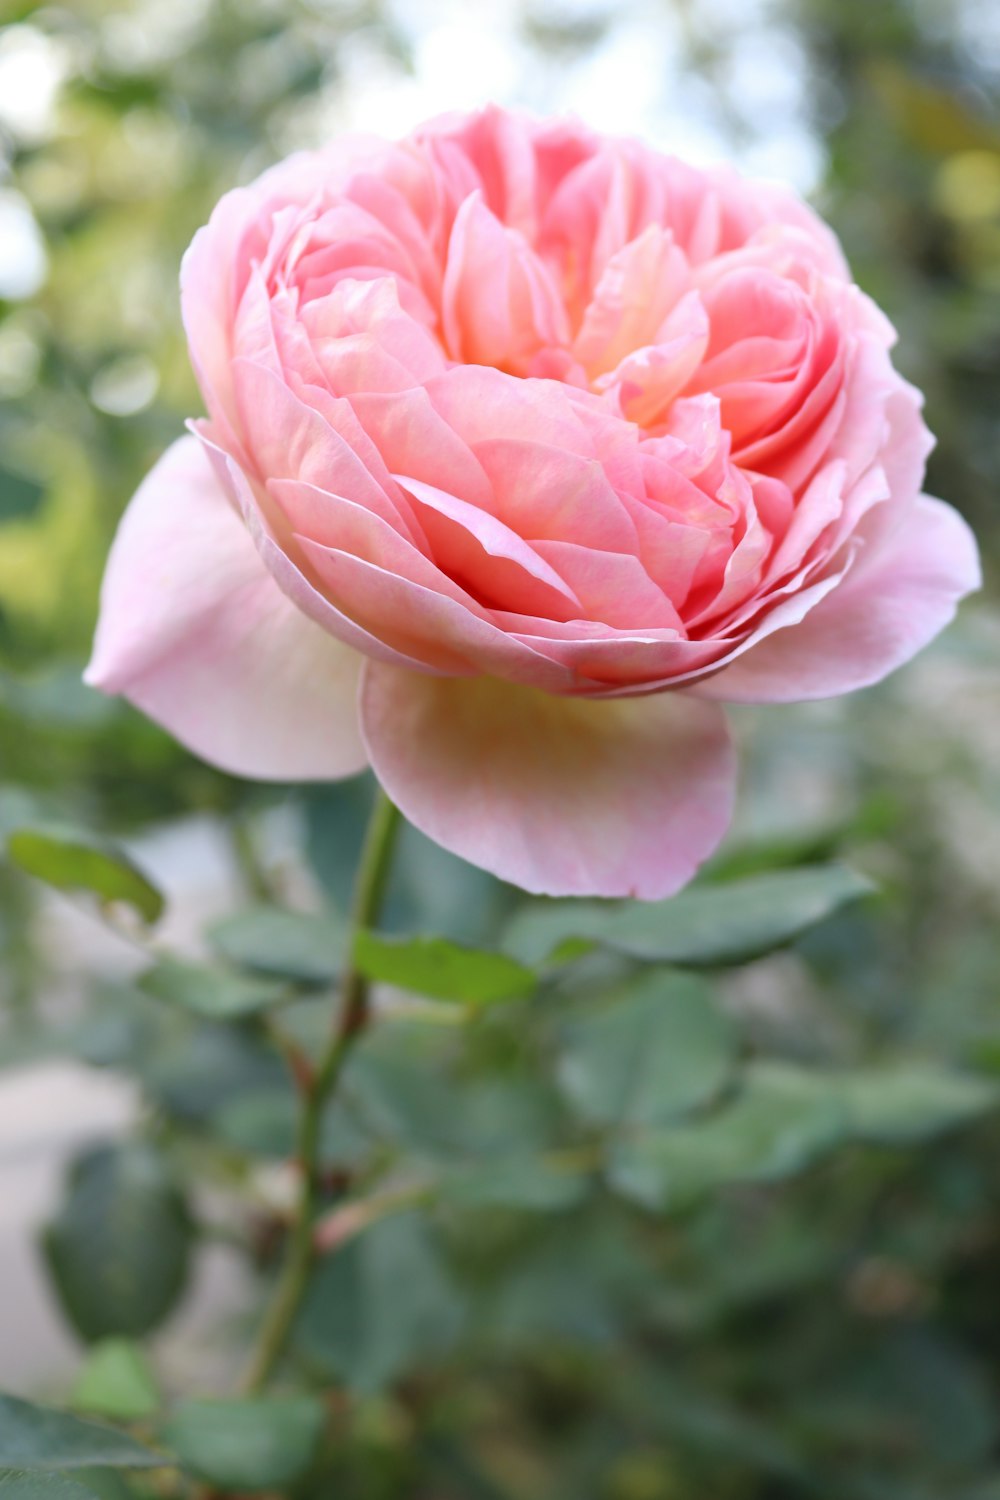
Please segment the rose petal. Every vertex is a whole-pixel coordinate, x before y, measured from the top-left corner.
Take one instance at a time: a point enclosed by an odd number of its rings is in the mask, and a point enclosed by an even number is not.
[[[336,778],[357,773],[366,759],[357,728],[356,697],[360,657],[303,616],[282,593],[262,562],[250,536],[221,489],[198,440],[185,436],[170,447],[141,486],[120,525],[105,575],[100,622],[86,681],[105,692],[123,694],[199,756],[233,773],[264,779],[295,780]]]
[[[294,559],[276,539],[271,518],[265,511],[246,475],[235,461],[213,442],[204,428],[195,425],[194,429],[210,459],[218,481],[242,516],[262,560],[281,590],[303,614],[346,645],[367,655],[426,671],[463,670],[460,662],[455,666],[453,657],[443,667],[409,656],[372,634],[325,595],[305,573],[300,560]]]
[[[571,588],[537,550],[491,514],[439,489],[406,476],[395,475],[396,480],[418,506],[422,526],[437,562],[455,578],[463,578],[479,600],[519,612],[566,619],[579,615],[583,607]]]
[[[911,658],[949,623],[961,598],[981,586],[977,546],[965,521],[947,504],[923,495],[894,533],[880,544],[877,555],[861,558],[842,583],[828,594],[797,624],[774,632],[716,676],[699,685],[698,694],[715,699],[740,702],[786,702],[831,697],[874,684]]]
[[[559,698],[492,679],[431,679],[372,662],[364,672],[361,695],[363,733],[374,768],[387,793],[415,826],[452,852],[534,893],[663,899],[683,886],[720,841],[729,822],[734,792],[734,759],[724,715],[714,707],[677,694],[604,702]]]
[[[493,366],[526,375],[540,350],[569,343],[569,329],[563,305],[550,275],[523,235],[501,222],[487,208],[479,191],[470,195],[461,206],[452,227],[442,289],[442,322],[445,341],[452,357],[467,363]]]
[[[574,353],[592,377],[613,369],[639,348],[660,342],[660,330],[672,309],[688,289],[690,276],[687,260],[675,243],[669,230],[652,223],[639,236],[610,258],[602,273],[574,344]]]

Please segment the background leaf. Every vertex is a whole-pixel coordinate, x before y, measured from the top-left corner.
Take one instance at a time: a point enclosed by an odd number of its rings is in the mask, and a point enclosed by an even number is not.
[[[205,1019],[217,1021],[236,1020],[259,1014],[290,999],[290,992],[278,982],[207,967],[169,957],[161,960],[137,981],[139,988],[154,998],[183,1009]]]
[[[618,1191],[652,1209],[671,1210],[684,1207],[714,1190],[732,1183],[772,1181],[799,1171],[843,1138],[847,1128],[846,1110],[824,1077],[781,1064],[757,1064],[747,1069],[741,1088],[732,1101],[704,1119],[665,1130],[640,1134],[614,1145],[608,1178]]]
[[[125,1422],[136,1421],[151,1416],[159,1407],[160,1397],[150,1364],[142,1350],[136,1344],[124,1339],[109,1339],[98,1344],[91,1349],[73,1387],[72,1404],[79,1410]]]
[[[185,1201],[159,1154],[145,1142],[94,1148],[77,1158],[69,1172],[66,1198],[44,1233],[45,1256],[64,1312],[82,1338],[91,1341],[114,1335],[139,1337],[159,1326],[174,1308],[186,1284],[193,1232]]]
[[[294,1483],[309,1466],[315,1454],[326,1418],[321,1400],[308,1396],[276,1396],[250,1399],[183,1401],[163,1428],[163,1438],[186,1469],[211,1484],[229,1490],[250,1491],[277,1490]]]
[[[839,1086],[852,1134],[860,1138],[891,1143],[918,1142],[943,1131],[963,1124],[1000,1104],[1000,1089],[987,1079],[930,1064],[908,1065],[901,1063],[879,1069],[857,1070],[843,1076]]]
[[[529,994],[535,988],[536,980],[532,971],[505,955],[465,947],[446,939],[433,937],[391,938],[369,931],[360,931],[355,941],[354,956],[359,970],[369,978],[439,1000],[482,1005]]]
[[[24,1471],[0,1468],[0,1495],[5,1500],[95,1500],[95,1492],[76,1479],[58,1472]]]
[[[343,955],[344,935],[342,923],[334,913],[308,914],[267,906],[257,906],[217,922],[208,928],[206,937],[214,949],[233,964],[302,983],[322,985],[333,982],[339,972]]]
[[[125,1434],[69,1414],[0,1394],[0,1468],[44,1471],[100,1466],[135,1468],[163,1465],[163,1459]]]
[[[645,975],[605,1007],[573,1025],[559,1058],[558,1075],[564,1092],[585,1119],[603,1126],[648,1126],[670,1120],[711,1098],[723,1087],[734,1061],[734,1040],[730,1026],[715,1006],[707,988],[690,976],[662,973]]]
[[[109,841],[85,831],[58,824],[20,829],[10,834],[7,843],[8,857],[24,871],[61,890],[83,890],[95,895],[103,902],[123,902],[131,906],[149,923],[156,922],[163,910],[165,898],[126,854]]]
[[[462,1313],[461,1303],[422,1220],[415,1213],[404,1213],[380,1221],[316,1266],[297,1327],[296,1343],[304,1355],[351,1388],[364,1393],[377,1391],[412,1367],[430,1365],[447,1351],[458,1335]]]
[[[514,1157],[454,1171],[438,1182],[437,1188],[447,1201],[465,1209],[495,1206],[535,1212],[557,1212],[576,1207],[587,1194],[589,1173],[585,1166],[566,1161]]]
[[[563,902],[531,905],[518,914],[506,932],[505,947],[526,963],[537,963],[567,944],[602,944],[637,959],[704,967],[736,965],[785,945],[845,905],[874,890],[870,882],[845,866],[833,864],[767,873],[713,885],[695,886],[662,903],[597,904],[586,902]]]

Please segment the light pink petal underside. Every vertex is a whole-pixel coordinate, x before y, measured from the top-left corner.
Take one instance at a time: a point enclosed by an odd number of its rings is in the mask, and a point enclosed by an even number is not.
[[[977,546],[965,521],[945,502],[920,496],[902,525],[880,543],[878,554],[869,560],[862,556],[843,582],[791,628],[775,631],[726,669],[698,686],[699,695],[733,702],[785,702],[832,697],[876,683],[914,656],[950,622],[961,598],[981,586]]]
[[[367,762],[358,731],[356,703],[360,657],[300,613],[272,579],[243,523],[223,493],[198,439],[187,435],[169,448],[137,492],[120,526],[105,575],[100,622],[86,681],[105,692],[122,694],[199,756],[228,771],[258,779],[297,780],[338,778],[358,772]]]
[[[735,777],[734,758],[723,713],[717,707],[676,694],[602,702],[563,698],[488,678],[460,679],[430,678],[372,661],[364,670],[361,694],[362,728],[372,765],[385,790],[414,825],[450,851],[533,893],[662,899],[685,885],[722,838],[731,816]]]

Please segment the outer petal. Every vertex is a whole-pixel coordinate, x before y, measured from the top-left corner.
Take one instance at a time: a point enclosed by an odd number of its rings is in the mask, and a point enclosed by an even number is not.
[[[949,623],[961,598],[981,585],[977,545],[965,521],[945,502],[921,496],[898,528],[880,543],[877,555],[864,559],[799,622],[774,632],[726,669],[698,686],[698,694],[730,702],[783,702],[832,697],[873,684],[910,659]]]
[[[354,774],[367,763],[357,726],[356,697],[360,657],[302,615],[273,581],[243,523],[222,492],[198,439],[185,436],[170,447],[138,490],[119,529],[105,575],[96,641],[85,680],[105,692],[123,694],[194,752],[227,771],[256,778],[288,780],[325,779]]]
[[[552,696],[492,679],[434,679],[370,662],[361,681],[362,729],[376,775],[407,818],[437,843],[508,881],[538,894],[663,898],[682,887],[721,840],[730,819],[735,780],[734,759],[723,714],[716,707],[675,694],[600,703]]]

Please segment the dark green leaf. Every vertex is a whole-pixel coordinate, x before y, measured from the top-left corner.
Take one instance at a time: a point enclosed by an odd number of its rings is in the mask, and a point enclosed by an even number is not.
[[[157,1327],[173,1309],[186,1283],[193,1230],[183,1199],[158,1153],[143,1143],[89,1150],[75,1161],[69,1176],[67,1195],[45,1234],[46,1257],[64,1312],[84,1339],[91,1341],[111,1336],[139,1337]]]
[[[59,889],[88,891],[104,902],[123,902],[133,907],[148,923],[156,922],[163,910],[165,898],[125,853],[109,842],[86,831],[59,825],[47,825],[17,830],[8,836],[7,849],[10,859],[24,871]]]
[[[297,1343],[304,1353],[350,1387],[366,1393],[377,1390],[412,1367],[424,1364],[445,1352],[457,1336],[462,1308],[424,1224],[416,1214],[407,1213],[384,1219],[320,1263],[314,1273],[297,1328]]]
[[[210,968],[168,957],[161,960],[138,980],[138,985],[146,994],[208,1020],[236,1020],[260,1013],[290,999],[289,990],[276,981]]]
[[[508,929],[504,946],[524,963],[536,964],[550,955],[575,956],[582,944],[606,946],[640,960],[692,966],[723,966],[741,963],[785,945],[847,903],[871,892],[871,883],[845,866],[834,864],[757,875],[738,881],[696,887],[659,904],[566,902],[532,905],[521,912]],[[559,950],[572,945],[564,955]]]
[[[367,930],[357,935],[354,952],[356,965],[368,978],[444,1001],[481,1005],[526,995],[534,989],[536,981],[532,971],[505,955],[468,948],[439,937],[389,938]]]
[[[735,1098],[708,1118],[676,1128],[652,1131],[615,1144],[609,1168],[609,1180],[621,1194],[654,1209],[669,1210],[688,1206],[712,1190],[734,1183],[778,1180],[798,1172],[845,1137],[848,1119],[835,1089],[824,1075],[779,1064],[758,1064],[748,1068],[742,1088]]]
[[[121,1467],[145,1467],[162,1465],[165,1460],[123,1433],[76,1416],[7,1396],[0,1396],[0,1467],[10,1470],[60,1470],[98,1466]]]
[[[285,977],[301,983],[322,984],[331,982],[339,971],[343,958],[344,935],[339,918],[334,914],[306,914],[261,905],[224,919],[208,929],[206,935],[213,948],[232,963],[270,975]]]
[[[73,1386],[72,1403],[77,1409],[125,1422],[139,1420],[155,1413],[161,1401],[149,1362],[141,1349],[126,1339],[109,1339],[95,1346],[90,1352]]]
[[[302,1395],[245,1399],[188,1401],[180,1404],[162,1431],[165,1442],[175,1451],[183,1467],[209,1483],[225,1489],[258,1491],[285,1488],[300,1477],[313,1460],[324,1426],[324,1409],[320,1399]]]
[[[650,973],[643,976],[614,1003],[576,1024],[558,1062],[558,1076],[564,1091],[583,1117],[597,1125],[650,1126],[673,1119],[715,1095],[727,1081],[734,1057],[734,1041],[728,1023],[713,1004],[711,994],[699,980],[682,974]]]

